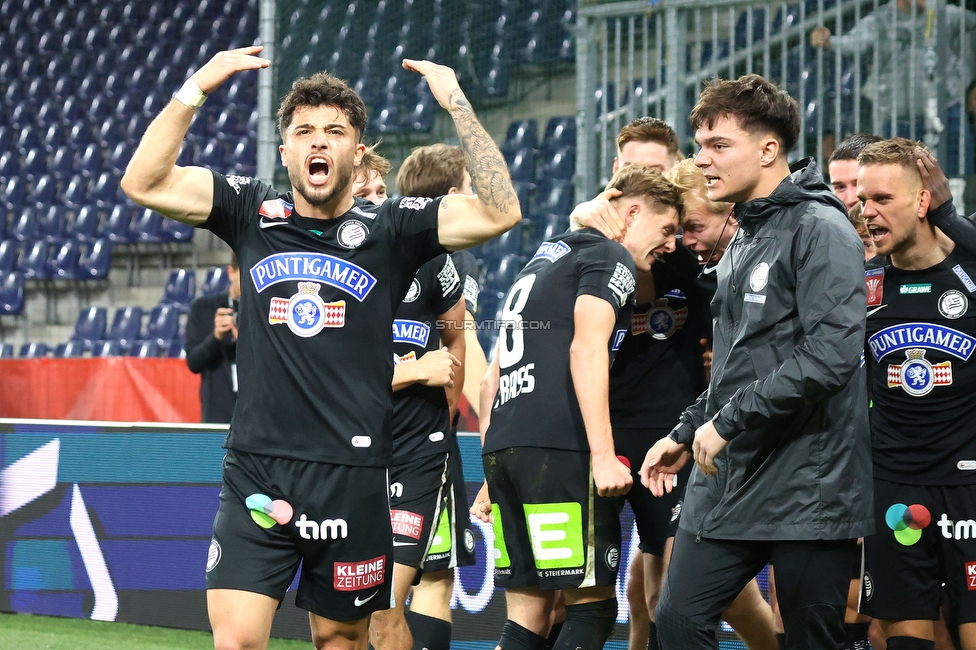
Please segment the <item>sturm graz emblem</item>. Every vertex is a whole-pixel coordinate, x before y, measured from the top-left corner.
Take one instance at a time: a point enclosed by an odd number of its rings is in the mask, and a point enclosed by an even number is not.
[[[619,548],[615,545],[611,545],[606,552],[605,560],[608,567],[612,570],[616,570],[619,564],[620,552]]]
[[[415,277],[412,281],[407,293],[403,300],[404,303],[411,303],[415,301],[420,296],[421,292],[421,286],[418,280]]]
[[[952,385],[952,370],[950,360],[934,365],[924,358],[926,350],[919,348],[912,348],[905,351],[907,359],[901,364],[892,364],[888,366],[887,381],[889,388],[900,386],[905,392],[914,397],[920,397],[930,393],[935,386]]]
[[[337,240],[339,244],[346,248],[353,249],[361,245],[365,240],[369,233],[369,231],[365,224],[357,220],[349,220],[338,227]]]

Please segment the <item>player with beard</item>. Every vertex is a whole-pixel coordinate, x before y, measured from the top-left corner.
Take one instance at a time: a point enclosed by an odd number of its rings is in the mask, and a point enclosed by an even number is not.
[[[281,162],[288,170],[292,191],[282,194],[257,179],[223,175],[205,168],[176,166],[177,156],[196,109],[234,73],[268,67],[259,46],[221,52],[197,71],[149,126],[122,179],[122,187],[135,202],[172,218],[211,230],[233,247],[243,271],[238,352],[239,397],[227,441],[221,495],[207,569],[208,607],[216,648],[264,647],[269,639],[273,617],[301,561],[303,569],[295,603],[308,610],[315,647],[364,648],[370,613],[390,608],[393,547],[387,471],[391,455],[393,348],[390,330],[394,314],[420,265],[439,254],[485,242],[517,224],[522,215],[502,155],[474,115],[451,69],[424,61],[404,61],[404,68],[423,74],[439,104],[452,115],[478,197],[404,198],[374,207],[354,202],[351,181],[366,148],[360,141],[366,125],[366,107],[346,83],[324,72],[296,81],[278,109]]]
[[[866,538],[861,611],[879,620],[889,650],[932,649],[943,584],[958,625],[962,648],[976,648],[976,562],[976,535],[971,534],[976,516],[976,440],[972,434],[976,369],[969,359],[976,346],[976,312],[969,311],[969,299],[976,290],[976,255],[949,241],[944,244],[929,217],[933,195],[919,171],[917,142],[896,138],[865,147],[859,158],[858,195],[878,256],[867,265],[868,309],[866,356],[869,364],[873,404],[871,412],[877,534]],[[939,208],[948,203],[942,195]]]
[[[773,563],[788,648],[839,647],[844,641],[843,614],[857,538],[872,532],[867,403],[860,364],[864,316],[857,303],[862,296],[863,247],[846,218],[846,210],[808,159],[791,171],[786,157],[800,135],[800,108],[787,93],[756,74],[730,81],[714,80],[705,87],[691,115],[700,149],[694,160],[704,173],[709,200],[733,202],[739,227],[718,265],[718,289],[712,302],[715,359],[709,389],[682,414],[680,424],[648,452],[641,478],[658,492],[693,450],[696,464],[687,487],[670,566],[657,613],[661,642],[668,649],[719,647],[714,632],[722,611],[766,563]]]

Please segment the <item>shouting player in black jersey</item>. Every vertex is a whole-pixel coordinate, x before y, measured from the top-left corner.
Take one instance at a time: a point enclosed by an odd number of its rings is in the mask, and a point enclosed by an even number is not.
[[[969,305],[976,292],[976,256],[949,242],[944,244],[927,216],[932,195],[923,185],[916,160],[916,143],[899,137],[867,146],[861,153],[857,192],[878,255],[866,269],[868,321],[865,354],[869,365],[873,405],[870,414],[873,449],[876,533],[864,540],[865,562],[861,594],[861,611],[879,620],[890,650],[932,650],[942,584],[958,620],[962,648],[976,649],[976,438],[972,426],[976,411],[973,396],[976,391],[976,311]]]
[[[554,648],[601,648],[609,635],[618,610],[613,590],[620,556],[619,504],[609,497],[625,494],[632,484],[631,472],[615,455],[609,412],[609,365],[629,325],[637,268],[645,271],[665,252],[674,251],[680,196],[657,170],[628,165],[615,174],[609,185],[621,192],[611,203],[631,222],[622,246],[587,228],[545,241],[517,278],[503,304],[498,349],[489,374],[497,373],[497,390],[484,443],[484,464],[495,534],[495,582],[505,588],[509,616],[498,645],[504,650],[531,650],[545,647],[555,590],[562,590],[566,601],[566,618]]]
[[[786,632],[785,647],[839,647],[844,641],[843,614],[857,537],[873,531],[866,393],[860,364],[865,316],[858,303],[862,296],[863,246],[847,220],[844,206],[808,159],[791,171],[786,156],[799,137],[800,115],[795,99],[757,74],[733,80],[713,80],[703,91],[691,115],[700,149],[695,159],[705,176],[709,200],[733,202],[739,228],[718,265],[718,290],[712,302],[715,359],[709,389],[682,414],[679,426],[650,450],[642,472],[645,485],[670,474],[691,448],[696,464],[687,487],[669,570],[657,613],[662,644],[670,650],[718,647],[715,632],[720,613],[767,562],[775,563],[778,598]]]
[[[279,106],[280,155],[293,189],[284,195],[252,177],[227,177],[205,168],[176,166],[178,152],[197,108],[233,74],[269,66],[256,46],[219,53],[197,71],[149,126],[121,181],[130,198],[167,216],[211,230],[233,247],[243,272],[238,351],[239,397],[226,444],[222,489],[207,568],[208,606],[216,648],[263,647],[269,638],[273,616],[301,561],[303,569],[295,603],[308,610],[316,647],[364,648],[369,614],[390,607],[393,547],[387,471],[391,455],[393,344],[390,333],[393,316],[421,264],[448,250],[476,245],[512,227],[522,216],[502,155],[474,115],[451,69],[424,61],[404,61],[404,67],[424,75],[436,100],[452,115],[478,198],[454,195],[437,199],[407,197],[375,207],[355,204],[351,180],[366,148],[360,141],[367,120],[363,101],[342,81],[324,72],[296,81]]]

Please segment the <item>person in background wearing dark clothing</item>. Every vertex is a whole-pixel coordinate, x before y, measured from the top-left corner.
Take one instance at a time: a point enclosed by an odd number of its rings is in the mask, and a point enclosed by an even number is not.
[[[844,642],[843,616],[857,538],[874,531],[866,388],[861,360],[865,323],[862,243],[847,220],[845,206],[830,190],[816,166],[804,159],[791,170],[786,157],[799,138],[800,116],[797,102],[781,89],[756,74],[733,80],[714,80],[703,91],[690,117],[701,149],[694,160],[704,173],[709,200],[732,202],[739,228],[718,265],[718,288],[711,305],[714,317],[713,366],[709,388],[682,414],[679,425],[649,451],[642,468],[642,481],[657,494],[672,487],[671,480],[693,451],[696,464],[687,487],[670,566],[657,612],[658,630],[664,649],[718,648],[716,629],[722,611],[767,562],[775,565],[778,598],[786,632],[785,648],[839,648]]]
[[[230,423],[237,400],[236,352],[238,335],[237,315],[240,296],[240,271],[237,257],[232,253],[230,263],[227,268],[230,284],[228,291],[208,296],[202,296],[194,300],[189,309],[185,343],[186,361],[190,371],[201,375],[200,393],[203,423]]]

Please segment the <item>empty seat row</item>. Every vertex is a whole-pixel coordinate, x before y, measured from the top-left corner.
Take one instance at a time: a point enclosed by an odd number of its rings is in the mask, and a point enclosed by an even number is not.
[[[85,242],[74,240],[60,240],[53,242],[44,240],[22,243],[12,240],[0,240],[0,273],[19,272],[28,280],[107,280],[111,266],[112,252],[112,244],[109,239],[104,238]]]
[[[114,244],[148,243],[152,244],[185,243],[192,241],[195,233],[193,226],[165,218],[152,210],[139,208],[129,205],[114,205],[106,215],[96,206],[85,206],[74,210],[58,206],[47,206],[42,209],[31,207],[11,208],[13,215],[9,225],[0,214],[0,238],[25,242],[41,240],[53,243],[68,239],[86,242],[105,237]]]
[[[92,357],[128,356],[142,358],[155,358],[162,357],[183,358],[185,354],[183,347],[183,339],[178,338],[168,342],[166,346],[160,346],[156,340],[141,341],[127,349],[123,348],[118,341],[112,340],[101,341],[87,351],[79,342],[74,340],[57,344],[53,349],[45,342],[30,342],[22,344],[16,358],[14,355],[14,345],[10,343],[0,343],[0,359],[11,358],[37,359],[52,356],[56,358],[81,358],[88,354]]]

